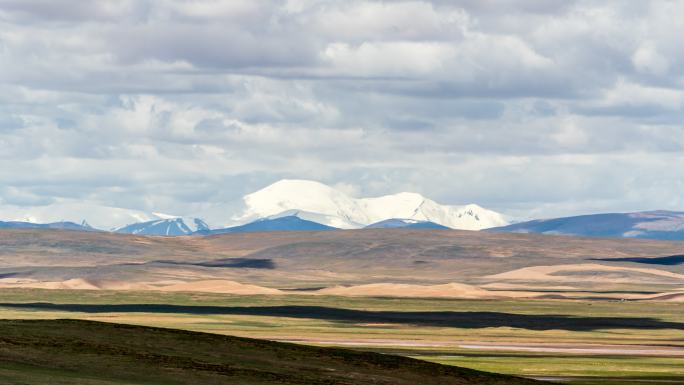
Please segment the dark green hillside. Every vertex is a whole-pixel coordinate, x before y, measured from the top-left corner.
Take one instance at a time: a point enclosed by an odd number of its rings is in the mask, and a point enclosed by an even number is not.
[[[373,385],[454,384],[535,384],[535,381],[447,366],[401,357],[333,348],[323,348],[176,330],[72,320],[2,320],[0,324],[0,384],[7,384],[179,384],[326,384]]]

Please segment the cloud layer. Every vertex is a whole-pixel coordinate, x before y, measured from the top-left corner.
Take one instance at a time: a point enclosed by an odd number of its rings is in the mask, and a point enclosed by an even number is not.
[[[575,1],[357,1],[291,0],[287,1],[215,0],[99,1],[76,5],[68,0],[0,0],[0,205],[39,205],[61,200],[75,200],[186,215],[226,202],[283,177],[316,179],[364,195],[417,191],[449,205],[472,202],[518,216],[549,216],[595,211],[650,209],[684,209],[684,126],[684,45],[679,43],[684,32],[684,3],[671,1],[607,2]]]

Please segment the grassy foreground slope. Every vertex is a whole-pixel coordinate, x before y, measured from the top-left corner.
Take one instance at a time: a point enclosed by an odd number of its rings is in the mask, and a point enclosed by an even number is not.
[[[503,384],[510,385],[536,384],[536,381],[435,364],[403,357],[333,348],[323,348],[176,330],[74,320],[0,320],[0,383],[5,384],[197,384],[298,384],[400,385],[419,384]]]

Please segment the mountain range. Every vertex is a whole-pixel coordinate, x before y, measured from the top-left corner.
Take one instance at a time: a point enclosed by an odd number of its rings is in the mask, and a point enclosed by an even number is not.
[[[303,180],[281,180],[236,201],[216,206],[196,216],[187,217],[76,202],[61,202],[45,206],[29,207],[0,206],[0,228],[52,228],[87,231],[106,231],[129,234],[167,236],[175,236],[267,231],[319,231],[339,229],[357,229],[406,228],[484,230],[491,232],[531,233],[577,236],[639,238],[670,240],[684,240],[684,212],[664,211],[595,214],[547,219],[540,219],[515,223],[508,217],[474,204],[460,206],[442,205],[419,194],[406,192],[370,198],[354,198],[337,189],[318,182]]]
[[[46,206],[30,207],[14,207],[0,206],[0,218],[12,223],[4,227],[25,227],[39,224],[50,227],[59,227],[58,223],[90,223],[93,229],[132,234],[173,236],[222,232],[346,229],[358,229],[366,227],[391,227],[387,224],[374,226],[379,222],[394,220],[405,225],[392,227],[422,227],[422,223],[445,228],[476,230],[509,224],[505,216],[474,204],[459,206],[441,205],[417,193],[402,193],[371,198],[355,198],[322,183],[304,180],[282,180],[245,196],[240,200],[215,207],[195,217],[185,217],[76,202],[62,202]]]
[[[483,208],[474,204],[459,206],[442,205],[419,194],[406,192],[371,198],[353,198],[343,192],[321,183],[301,180],[282,180],[244,197],[238,213],[231,218],[233,222],[244,223],[285,213],[295,214],[300,218],[342,229],[350,229],[361,228],[380,221],[393,218],[410,219],[421,221],[430,221],[450,228],[468,230],[477,230],[509,224],[509,220],[501,214]]]
[[[89,226],[85,221],[80,224],[75,223],[71,222],[58,222],[43,224],[27,222],[16,221],[12,221],[6,222],[0,221],[0,229],[7,228],[15,228],[32,229],[37,228],[62,229],[69,230],[92,231],[97,231],[97,230]]]

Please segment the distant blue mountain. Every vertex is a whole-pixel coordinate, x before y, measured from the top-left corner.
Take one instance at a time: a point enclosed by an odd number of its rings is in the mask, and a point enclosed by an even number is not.
[[[646,212],[599,214],[576,216],[542,220],[536,220],[514,224],[502,227],[487,229],[488,232],[537,233],[544,234],[567,235],[595,237],[615,237],[672,240],[684,240],[684,212],[662,211],[650,211]]]
[[[268,218],[258,220],[244,225],[222,229],[218,229],[207,231],[201,231],[196,234],[217,234],[230,233],[253,232],[286,231],[321,231],[336,230],[336,228],[299,218],[299,217],[292,215],[272,219]]]
[[[172,218],[170,219],[162,219],[139,223],[135,223],[118,229],[114,232],[126,234],[144,235],[167,236],[177,236],[190,235],[196,231],[192,229],[184,222],[183,218]],[[199,219],[195,219],[195,225],[199,231],[208,230],[208,226]]]
[[[401,219],[393,218],[374,223],[365,227],[367,229],[378,229],[401,228],[428,229],[450,229],[447,227],[433,222],[427,221],[419,221],[407,219]]]
[[[81,224],[70,222],[58,222],[46,224],[38,224],[29,222],[13,221],[6,222],[0,221],[0,228],[3,229],[15,228],[20,229],[62,229],[66,230],[87,231],[98,231],[90,227],[85,221]]]

